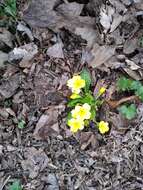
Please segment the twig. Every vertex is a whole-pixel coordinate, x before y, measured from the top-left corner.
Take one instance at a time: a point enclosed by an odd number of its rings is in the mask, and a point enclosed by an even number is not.
[[[106,100],[106,101],[110,107],[115,108],[119,106],[119,105],[129,101],[133,101],[134,100],[138,101],[139,99],[137,96],[133,95],[133,96],[122,98],[122,99],[118,101]]]
[[[11,176],[8,176],[5,180],[0,188],[0,190],[3,190],[4,186],[6,185],[9,180]]]

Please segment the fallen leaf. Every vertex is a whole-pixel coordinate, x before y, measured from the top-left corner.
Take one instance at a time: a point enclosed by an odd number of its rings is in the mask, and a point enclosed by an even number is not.
[[[1,51],[0,52],[0,69],[6,66],[5,65],[4,63],[7,61],[8,61],[8,54]]]
[[[47,137],[51,136],[55,136],[59,135],[59,130],[58,117],[59,113],[64,109],[62,108],[64,107],[60,106],[55,107],[57,106],[49,108],[46,109],[48,110],[44,112],[46,113],[42,115],[39,120],[37,124],[36,125],[35,131],[34,132],[34,136],[38,139],[47,139]]]
[[[16,91],[20,85],[21,81],[20,75],[18,74],[16,74],[12,76],[7,79],[8,80],[2,81],[2,84],[0,86],[0,94],[1,98],[0,99],[4,99],[9,98],[14,95]]]
[[[117,13],[121,12],[126,13],[127,9],[124,4],[117,0],[109,0],[109,1],[114,8],[115,6],[115,9],[119,12]]]
[[[97,39],[98,37],[99,39],[99,37],[96,30],[92,28],[86,27],[81,28],[83,27],[76,27],[75,32],[75,34],[79,35],[84,39],[87,41],[87,47],[91,48]]]
[[[143,78],[143,73],[141,72],[139,71],[141,70],[133,70],[129,68],[123,68],[124,71],[132,78],[136,80],[142,80]]]
[[[55,174],[53,173],[49,173],[48,176],[44,177],[43,176],[41,180],[45,182],[45,183],[49,185],[47,185],[47,190],[59,190],[59,186],[58,181]]]
[[[9,113],[4,109],[6,108],[0,108],[0,115],[3,119],[7,119],[9,117]]]
[[[25,160],[22,160],[21,164],[23,169],[29,171],[29,177],[33,179],[38,176],[39,172],[41,172],[47,167],[49,160],[49,159],[45,153],[42,149],[37,150],[37,149],[32,147],[30,148],[26,148],[26,150],[24,152]]]
[[[4,28],[0,28],[0,48],[2,49],[4,45],[6,45],[11,48],[13,47],[13,42],[12,44],[13,36],[8,30]]]
[[[116,13],[113,15],[113,19],[110,29],[109,33],[110,32],[111,33],[119,26],[122,21],[123,18],[120,14]]]
[[[143,10],[143,5],[142,0],[135,0],[135,7],[139,10]]]
[[[130,54],[134,52],[137,48],[138,46],[137,47],[138,40],[135,38],[131,39],[126,40],[125,44],[124,42],[123,52],[126,54]]]
[[[125,61],[128,66],[129,66],[131,70],[137,70],[142,68],[139,66],[134,62],[130,60],[126,59]]]
[[[100,12],[100,22],[103,27],[104,27],[104,31],[106,34],[109,29],[110,29],[112,21],[112,15],[113,15],[115,10],[113,10],[115,9],[109,6],[107,6],[106,9],[103,7],[101,7]]]
[[[27,44],[23,46],[16,48],[15,47],[13,51],[9,53],[9,61],[13,61],[22,59],[19,64],[20,66],[20,67],[24,68],[28,68],[31,67],[30,60],[38,53],[38,49],[37,45],[34,44],[34,43],[31,43]]]
[[[33,0],[27,10],[24,14],[24,20],[31,26],[37,28],[35,27],[40,27],[44,28],[47,27],[55,32],[58,32],[60,28],[64,28],[63,27],[71,31],[72,32],[74,32],[76,27],[84,27],[82,26],[92,27],[94,24],[94,19],[88,16],[77,16],[79,15],[83,5],[74,3],[67,3],[65,6],[65,4],[56,3],[59,1],[54,0],[51,4],[51,0],[36,0],[38,1]],[[54,8],[56,4],[57,4],[56,9]],[[69,9],[69,12],[66,10]],[[65,16],[64,14],[65,11]],[[63,11],[64,9],[64,13]]]
[[[105,46],[100,46],[97,44],[95,44],[92,50],[92,54],[94,58],[93,59],[89,64],[89,66],[91,66],[93,68],[99,67],[104,63],[110,59],[115,53],[115,47],[104,45]]]
[[[60,42],[58,42],[52,46],[48,48],[47,53],[48,56],[56,58],[64,58],[63,49],[63,44],[60,40]]]
[[[32,32],[24,23],[20,22],[19,22],[17,26],[17,30],[21,32],[23,32],[24,35],[25,33],[32,42],[34,39]]]
[[[58,6],[56,10],[65,16],[70,18],[71,17],[76,17],[80,15],[82,10],[84,6],[83,4],[75,3],[77,2],[74,2],[70,3],[64,3]]]
[[[80,139],[81,150],[85,150],[90,144],[92,147],[92,148],[96,148],[94,147],[98,146],[98,141],[94,134],[91,132],[81,132]]]

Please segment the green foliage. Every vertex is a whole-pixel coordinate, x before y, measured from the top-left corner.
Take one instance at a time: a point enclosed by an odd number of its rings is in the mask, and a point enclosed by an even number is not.
[[[124,105],[119,108],[118,108],[121,113],[122,113],[125,118],[130,120],[134,118],[135,118],[136,114],[137,114],[137,110],[135,104],[132,104],[128,106]]]
[[[131,89],[132,80],[124,77],[121,77],[117,82],[117,87],[119,91],[127,91]]]
[[[143,36],[139,38],[139,44],[142,48],[143,47]]]
[[[84,79],[86,84],[85,87],[85,92],[88,92],[90,88],[92,80],[91,81],[91,76],[88,70],[87,69],[83,69],[80,75],[82,79]]]
[[[0,7],[0,15],[1,17],[5,16],[12,17],[14,20],[16,18],[17,12],[16,4],[16,0],[5,0],[4,2]]]
[[[23,129],[24,128],[26,123],[25,122],[24,120],[20,120],[18,123],[18,127],[19,129]]]
[[[143,86],[142,86],[136,90],[135,94],[139,97],[142,102],[143,100]]]
[[[9,190],[22,190],[22,188],[19,181],[17,180],[14,182],[13,183],[9,188]]]
[[[91,110],[91,120],[94,121],[95,121],[96,114],[96,110],[95,107],[92,107]]]
[[[87,103],[91,105],[95,105],[95,98],[91,95],[90,91],[89,93],[83,94],[85,95],[80,98],[75,99],[71,100],[69,100],[67,106],[69,107],[73,107],[78,104],[82,104]]]
[[[140,81],[135,81],[133,80],[130,87],[130,90],[134,90],[135,91],[142,87],[142,85]]]
[[[117,82],[117,86],[120,91],[133,91],[140,99],[141,100],[143,101],[143,86],[140,81],[133,80],[123,77],[121,77]]]
[[[73,93],[70,97],[71,99],[68,100],[67,106],[70,108],[72,108],[68,114],[67,117],[67,125],[71,128],[71,132],[75,133],[76,132],[79,130],[82,130],[85,126],[88,127],[91,121],[95,123],[97,125],[96,119],[96,115],[99,107],[103,104],[102,96],[106,89],[105,90],[102,86],[102,93],[100,88],[100,91],[99,89],[98,96],[94,97],[93,93],[90,88],[91,88],[92,81],[91,76],[88,70],[84,69],[83,69],[81,73],[79,78],[84,80],[85,81],[85,85],[84,86],[78,89],[80,90],[78,96],[77,95]],[[71,82],[76,82],[74,77],[68,80]],[[67,85],[70,86],[72,93],[74,90],[73,91],[74,87],[75,89],[74,84],[72,88],[71,86],[73,85]]]
[[[141,82],[139,81],[134,80],[123,77],[121,77],[117,82],[117,84],[118,90],[123,91],[131,91],[137,96],[138,96],[141,101],[143,101],[143,86]],[[134,104],[132,104],[128,106],[124,105],[119,108],[119,111],[128,119],[133,119],[136,115],[137,114],[136,107]]]

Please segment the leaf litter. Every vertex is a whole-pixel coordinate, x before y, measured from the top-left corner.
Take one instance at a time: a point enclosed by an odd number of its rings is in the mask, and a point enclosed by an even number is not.
[[[5,54],[5,59],[6,63],[0,67],[0,101],[0,155],[1,159],[0,164],[0,186],[8,188],[11,180],[19,179],[24,190],[63,189],[114,189],[118,190],[139,189],[143,188],[142,174],[143,168],[142,155],[143,151],[142,144],[142,109],[142,104],[131,94],[117,94],[115,84],[121,74],[137,80],[142,80],[142,65],[143,61],[142,50],[139,41],[142,34],[142,0],[133,0],[119,1],[118,0],[100,1],[95,0],[87,1],[33,0],[28,3],[23,1],[18,2],[23,17],[16,27],[16,33],[12,32],[9,28],[3,28],[0,32],[0,51]],[[106,119],[110,125],[110,132],[105,136],[100,135],[95,127],[92,123],[88,129],[76,135],[71,134],[66,124],[66,115],[68,111],[65,105],[70,93],[66,86],[66,81],[75,73],[79,73],[84,66],[88,67],[93,79],[93,87],[95,96],[101,85],[106,86],[107,90],[105,98],[105,102],[98,115],[99,119]],[[123,118],[116,108],[126,102],[135,102],[137,107],[137,115],[135,119],[129,121]],[[22,129],[18,129],[18,124],[23,120],[26,126]],[[10,176],[10,178],[5,184],[5,176]],[[22,7],[28,7],[23,10]]]

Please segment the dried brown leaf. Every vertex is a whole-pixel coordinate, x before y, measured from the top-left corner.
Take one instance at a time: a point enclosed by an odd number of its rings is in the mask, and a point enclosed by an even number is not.
[[[99,67],[104,63],[110,59],[115,53],[115,47],[104,45],[105,46],[100,46],[97,44],[95,44],[92,50],[92,54],[94,58],[93,59],[89,64],[89,66],[91,66],[93,68]]]
[[[61,106],[56,106],[58,107],[54,106],[56,107],[50,107],[48,110],[48,107],[46,112],[45,110],[45,114],[42,115],[39,120],[37,124],[36,125],[35,131],[34,132],[34,136],[38,139],[47,139],[47,137],[51,136],[55,136],[59,135],[59,130],[58,117],[59,113],[63,110],[63,107]]]

